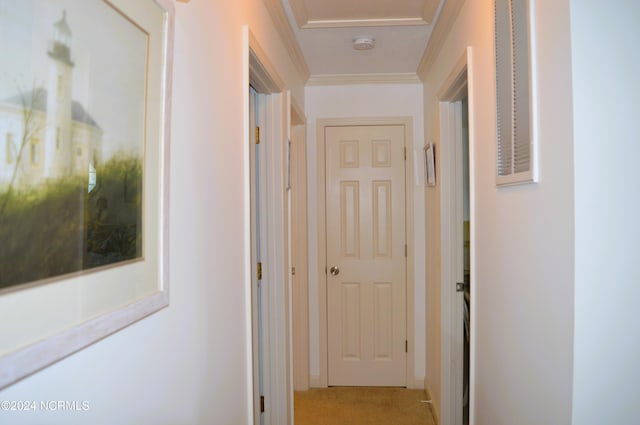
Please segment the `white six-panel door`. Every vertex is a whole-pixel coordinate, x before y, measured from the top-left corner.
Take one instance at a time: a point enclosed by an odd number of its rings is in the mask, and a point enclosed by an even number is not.
[[[328,334],[328,384],[335,386],[406,386],[406,262],[404,125],[374,125],[370,126],[345,126],[327,127],[325,132],[326,178],[327,305]]]

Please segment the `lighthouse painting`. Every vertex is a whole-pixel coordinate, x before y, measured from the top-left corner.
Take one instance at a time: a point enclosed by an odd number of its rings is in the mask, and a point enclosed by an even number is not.
[[[143,231],[145,129],[148,35],[105,0],[0,0],[0,179],[0,291],[25,284],[45,283],[73,273],[84,273],[144,259]]]

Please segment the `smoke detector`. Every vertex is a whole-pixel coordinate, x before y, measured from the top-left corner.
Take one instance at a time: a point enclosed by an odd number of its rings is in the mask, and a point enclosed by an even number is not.
[[[353,39],[353,48],[356,50],[369,50],[374,48],[375,46],[375,39],[371,37],[358,37]]]

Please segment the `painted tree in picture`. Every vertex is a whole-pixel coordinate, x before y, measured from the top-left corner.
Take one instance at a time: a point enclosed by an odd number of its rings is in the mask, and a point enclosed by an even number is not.
[[[11,174],[8,184],[5,188],[4,196],[0,201],[0,223],[2,223],[5,213],[8,204],[14,191],[14,187],[20,171],[22,175],[27,174],[22,160],[24,152],[26,146],[30,145],[35,136],[42,130],[43,122],[35,117],[36,111],[34,104],[38,104],[43,101],[37,97],[44,95],[44,90],[37,90],[35,84],[32,90],[28,93],[18,88],[20,100],[21,100],[20,111],[22,115],[22,130],[16,148],[13,138],[13,134],[7,136],[6,147],[6,163],[9,165],[13,164],[13,171],[8,167]]]
[[[13,40],[0,45],[0,228],[0,290],[28,283],[41,282],[106,266],[115,266],[142,259],[145,123],[147,35],[106,2],[97,0],[0,0],[0,40]]]

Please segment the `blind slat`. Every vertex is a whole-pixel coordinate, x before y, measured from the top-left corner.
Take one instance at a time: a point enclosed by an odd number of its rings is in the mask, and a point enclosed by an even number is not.
[[[530,92],[530,66],[528,16],[528,0],[495,0],[496,83],[497,125],[497,177],[505,177],[520,173],[529,173],[532,168]],[[527,174],[522,181],[530,181],[531,177]],[[517,182],[517,179],[509,179],[510,183]]]

